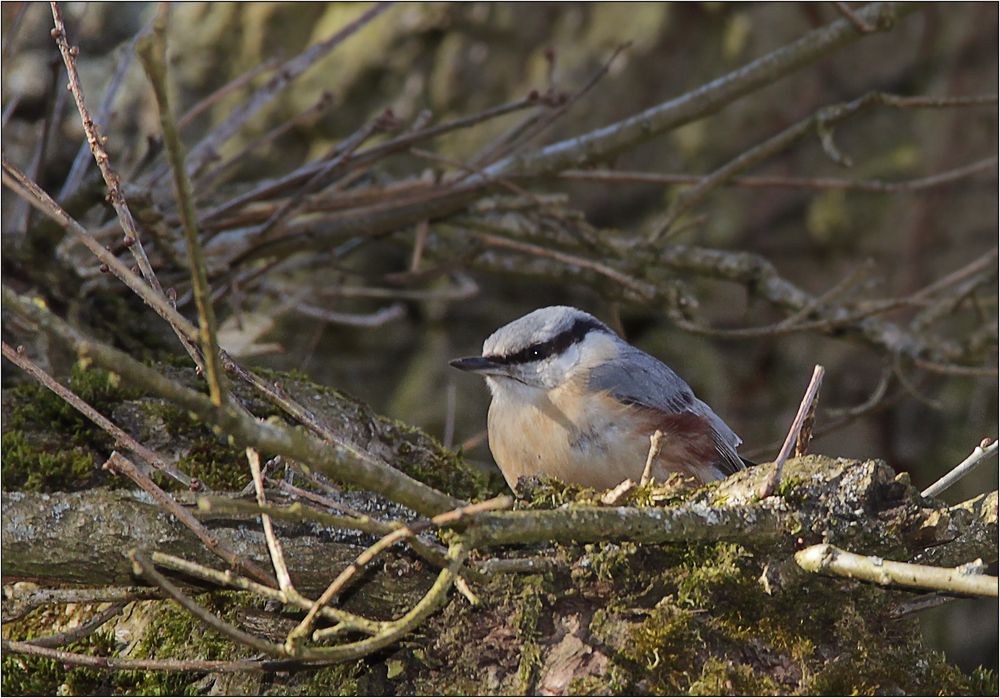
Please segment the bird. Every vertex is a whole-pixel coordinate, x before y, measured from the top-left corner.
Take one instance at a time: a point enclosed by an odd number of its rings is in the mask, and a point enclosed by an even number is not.
[[[483,376],[491,394],[488,421],[488,445],[508,485],[517,494],[519,479],[542,474],[572,484],[603,490],[611,489],[627,479],[638,481],[643,473],[654,432],[661,431],[660,449],[651,469],[652,479],[662,481],[675,472],[707,484],[753,464],[736,453],[743,440],[704,402],[697,398],[688,384],[664,363],[628,343],[593,315],[568,305],[539,308],[497,329],[483,344],[482,355],[451,360],[452,367]]]

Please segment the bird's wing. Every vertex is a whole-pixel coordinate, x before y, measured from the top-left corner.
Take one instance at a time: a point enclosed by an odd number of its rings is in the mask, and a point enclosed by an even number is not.
[[[595,391],[606,391],[620,401],[668,414],[688,413],[703,418],[709,425],[718,458],[716,465],[727,475],[745,467],[745,462],[735,451],[742,441],[733,431],[708,405],[697,398],[686,382],[662,362],[640,350],[623,343],[619,356],[614,360],[593,368],[589,378],[589,387]]]

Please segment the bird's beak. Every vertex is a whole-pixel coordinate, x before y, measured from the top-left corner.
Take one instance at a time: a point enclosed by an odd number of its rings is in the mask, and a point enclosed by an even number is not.
[[[448,363],[453,367],[465,371],[482,373],[498,368],[498,364],[486,358],[480,357],[455,358]]]

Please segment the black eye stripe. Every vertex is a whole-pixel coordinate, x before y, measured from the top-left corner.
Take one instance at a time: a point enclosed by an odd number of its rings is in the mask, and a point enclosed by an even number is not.
[[[611,332],[604,325],[594,320],[584,319],[577,319],[570,328],[558,334],[551,340],[529,346],[512,354],[502,356],[492,355],[484,357],[497,364],[507,365],[527,363],[544,359],[563,352],[571,345],[581,341],[591,330],[603,332]]]

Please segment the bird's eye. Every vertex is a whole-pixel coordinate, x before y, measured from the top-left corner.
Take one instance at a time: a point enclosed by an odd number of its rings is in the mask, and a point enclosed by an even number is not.
[[[532,360],[536,360],[543,357],[543,349],[539,346],[534,346],[529,349],[529,355]]]

